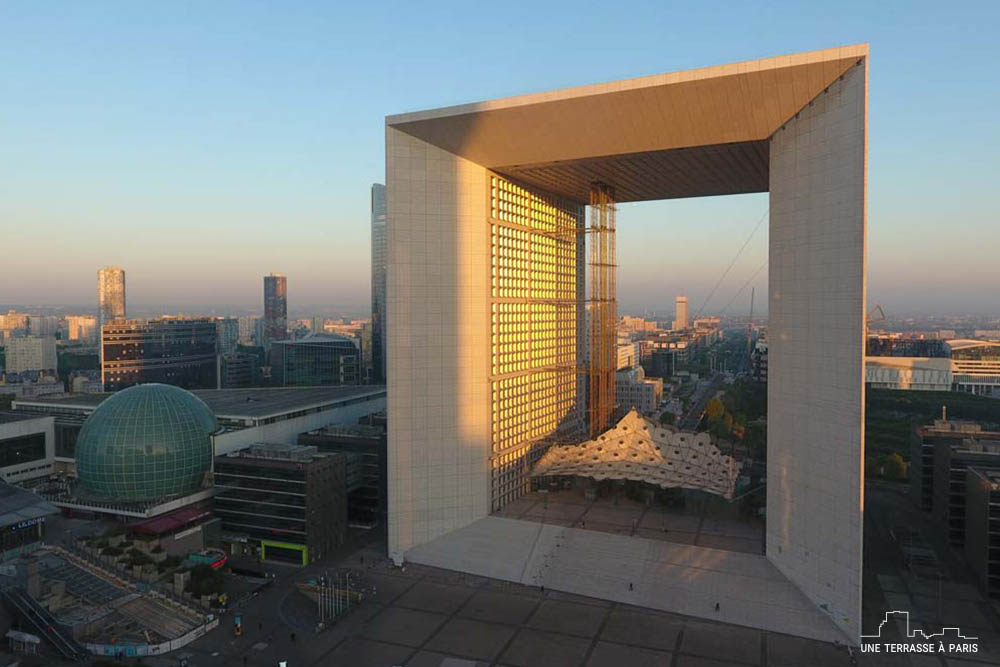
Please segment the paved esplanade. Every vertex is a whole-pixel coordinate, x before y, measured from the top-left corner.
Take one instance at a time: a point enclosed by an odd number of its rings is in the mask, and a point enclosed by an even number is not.
[[[504,580],[639,606],[813,638],[831,642],[842,639],[840,632],[764,556],[607,533],[491,516],[408,551],[410,561]]]

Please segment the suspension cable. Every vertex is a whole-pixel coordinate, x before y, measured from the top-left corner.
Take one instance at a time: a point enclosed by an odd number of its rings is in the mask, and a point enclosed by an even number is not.
[[[768,217],[769,211],[768,207],[757,222],[755,226],[727,267],[695,315],[694,319],[698,319],[705,309],[710,301],[737,261],[764,221]]]

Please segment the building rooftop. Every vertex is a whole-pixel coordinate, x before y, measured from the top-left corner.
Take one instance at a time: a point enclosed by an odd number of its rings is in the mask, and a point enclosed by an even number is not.
[[[326,457],[327,453],[319,453],[316,446],[276,443],[255,443],[245,448],[222,455],[217,458],[244,458],[263,459],[279,461],[309,462],[317,458]]]
[[[849,46],[670,73],[389,116],[386,125],[509,177],[585,205],[594,181],[614,182],[617,202],[768,191],[769,139],[786,123],[851,68],[861,63],[868,54],[867,44]],[[628,123],[607,121],[627,117]]]
[[[43,419],[46,417],[35,414],[28,414],[3,411],[5,412],[0,412],[0,424],[38,419]]]
[[[152,535],[159,535],[174,531],[212,516],[211,510],[198,507],[185,507],[163,515],[128,524],[128,529],[134,533]]]
[[[33,493],[0,481],[0,522],[0,526],[7,526],[60,513],[57,507]]]
[[[981,347],[1000,348],[1000,342],[971,339],[950,339],[945,342],[952,351],[957,350]]]
[[[322,343],[331,343],[346,342],[354,345],[354,339],[348,336],[336,333],[320,332],[312,332],[302,337],[295,339],[287,339],[274,342],[283,344],[292,345]]]
[[[353,437],[382,438],[386,436],[386,430],[382,427],[363,424],[331,424],[308,432],[308,435],[352,436]]]
[[[385,385],[348,385],[342,386],[268,388],[205,390],[196,390],[192,392],[208,405],[218,418],[233,419],[261,419],[324,405],[340,403],[371,396],[386,395]],[[39,398],[14,401],[19,405],[39,405],[53,407],[61,406],[86,410],[92,410],[113,394],[107,393],[71,394],[53,398]]]
[[[982,439],[993,440],[1000,439],[1000,431],[984,430],[982,424],[973,421],[940,419],[936,419],[933,424],[918,427],[918,434],[922,436],[926,435],[950,437],[958,439]]]

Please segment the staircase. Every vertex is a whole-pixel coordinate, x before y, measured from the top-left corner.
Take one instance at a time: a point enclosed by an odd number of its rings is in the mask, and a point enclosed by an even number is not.
[[[73,639],[65,634],[58,626],[54,618],[42,607],[21,587],[11,587],[2,591],[2,596],[5,602],[36,630],[38,634],[52,643],[61,654],[68,659],[76,661],[90,658],[91,654]]]

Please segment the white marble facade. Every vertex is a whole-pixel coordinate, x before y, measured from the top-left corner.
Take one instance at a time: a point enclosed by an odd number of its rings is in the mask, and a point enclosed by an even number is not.
[[[854,642],[860,625],[863,489],[864,356],[867,194],[867,44],[845,47],[388,117],[386,123],[389,260],[387,310],[389,551],[394,558],[489,515],[491,501],[490,242],[487,179],[491,171],[563,198],[585,204],[579,185],[622,177],[621,201],[770,191],[769,454],[767,558]],[[708,170],[698,173],[678,169],[693,155]]]

